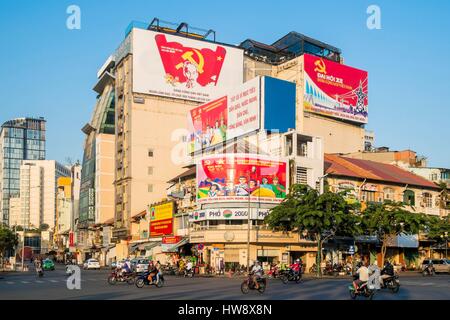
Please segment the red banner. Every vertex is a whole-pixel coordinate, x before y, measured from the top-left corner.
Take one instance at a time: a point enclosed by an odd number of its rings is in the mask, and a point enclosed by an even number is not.
[[[164,244],[175,244],[181,241],[182,237],[180,236],[170,236],[166,237],[163,237],[162,242]]]
[[[171,217],[170,219],[166,219],[157,221],[151,221],[150,226],[150,237],[156,237],[173,234],[173,220]]]
[[[74,234],[75,233],[71,232],[69,234],[69,247],[73,247],[75,246],[74,241]]]
[[[219,78],[223,63],[225,59],[226,51],[224,47],[218,46],[215,51],[207,48],[198,49],[184,46],[177,42],[168,42],[164,34],[157,34],[155,38],[164,68],[169,81],[173,81],[179,83],[186,83],[186,88],[191,88],[197,83],[203,87],[210,85],[216,85]]]
[[[305,80],[304,87],[304,110],[358,122],[367,123],[368,111],[368,72],[315,56],[307,54],[304,54],[304,61]]]

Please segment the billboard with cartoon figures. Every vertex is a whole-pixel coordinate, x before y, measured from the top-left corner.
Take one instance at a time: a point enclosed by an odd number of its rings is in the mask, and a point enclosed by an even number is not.
[[[322,114],[328,116],[347,120],[360,123],[368,123],[368,72],[361,70],[308,54],[304,54],[304,110],[310,112]]]
[[[248,201],[250,195],[250,201],[255,202],[278,203],[282,201],[286,196],[288,179],[288,175],[287,171],[288,167],[286,161],[272,159],[268,157],[258,155],[238,154],[223,154],[219,155],[210,156],[200,159],[197,165],[197,198],[199,203],[213,202]]]
[[[210,101],[213,94],[224,93],[230,89],[243,83],[243,50],[235,47],[218,44],[212,42],[196,40],[173,35],[134,28],[133,33],[133,92],[149,94],[202,102]]]

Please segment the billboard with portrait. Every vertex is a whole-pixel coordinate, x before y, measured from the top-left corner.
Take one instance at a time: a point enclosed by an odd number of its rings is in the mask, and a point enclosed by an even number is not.
[[[219,93],[225,94],[228,90],[243,83],[243,49],[207,41],[202,41],[184,37],[135,28],[133,32],[132,50],[133,54],[133,92],[203,102],[209,101]]]
[[[305,111],[316,113],[332,117],[360,123],[368,123],[368,73],[365,71],[331,61],[314,55],[304,54],[304,97],[303,102]]]
[[[197,203],[220,202],[248,201],[250,196],[250,201],[255,202],[280,203],[286,196],[288,185],[288,166],[286,161],[259,155],[241,154],[223,154],[204,157],[199,160],[197,166]]]

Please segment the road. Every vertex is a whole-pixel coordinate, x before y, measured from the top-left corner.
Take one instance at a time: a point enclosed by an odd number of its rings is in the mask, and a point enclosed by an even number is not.
[[[66,285],[67,279],[65,275],[63,266],[57,264],[57,269],[53,271],[47,271],[43,278],[37,278],[34,272],[0,274],[0,300],[19,300],[24,299],[43,300],[64,299],[89,300],[126,299],[139,300],[143,299],[172,300],[236,300],[240,299],[259,300],[350,300],[347,288],[351,281],[350,277],[331,279],[317,279],[305,277],[302,283],[298,284],[292,283],[285,285],[278,280],[270,280],[266,291],[263,295],[253,291],[244,296],[240,291],[240,284],[242,278],[217,277],[211,278],[202,277],[186,278],[171,276],[166,276],[166,284],[162,289],[151,286],[140,289],[132,285],[121,283],[114,286],[109,285],[106,280],[110,270],[88,271],[81,270],[81,290],[69,290]],[[432,300],[450,300],[450,275],[445,274],[432,277],[423,277],[417,274],[400,274],[401,287],[399,293],[393,294],[386,290],[378,291],[373,300],[415,300],[419,299]]]

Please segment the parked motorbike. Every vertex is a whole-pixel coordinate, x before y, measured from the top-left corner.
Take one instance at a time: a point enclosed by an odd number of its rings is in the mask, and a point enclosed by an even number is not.
[[[291,269],[283,271],[282,271],[279,277],[284,284],[286,284],[290,281],[295,281],[296,283],[300,283],[302,278],[301,274],[302,274],[301,270],[297,273],[295,272]]]
[[[395,276],[390,276],[390,277],[383,280],[383,284],[381,287],[381,289],[385,289],[386,288],[392,291],[392,293],[396,293],[398,292],[400,287],[400,283],[398,275],[393,275]]]
[[[370,300],[372,300],[375,293],[375,288],[366,282],[359,286],[358,289],[355,288],[353,283],[348,287],[351,299],[355,300],[358,296],[362,296],[367,298]],[[354,280],[356,280],[358,276],[354,276]]]
[[[426,266],[422,272],[422,275],[425,276],[431,276],[435,275],[435,269],[433,265],[430,264]]]
[[[139,276],[136,280],[135,283],[136,287],[141,288],[143,288],[145,284],[146,285],[154,285],[158,288],[159,288],[163,287],[165,282],[163,274],[160,274],[158,282],[157,279],[156,273],[152,278],[152,282],[151,282],[148,280],[149,272],[145,272],[144,274]]]
[[[110,285],[114,285],[118,282],[127,283],[130,285],[134,284],[135,282],[135,274],[133,273],[126,273],[123,275],[120,274],[117,270],[113,270],[111,274],[108,278],[107,280]]]
[[[255,285],[252,279],[252,275],[250,273],[242,283],[241,286],[241,292],[244,294],[248,294],[250,290],[257,290],[260,294],[264,293],[267,285],[267,282],[265,278],[261,277],[257,280],[259,285],[259,289],[256,289]]]

